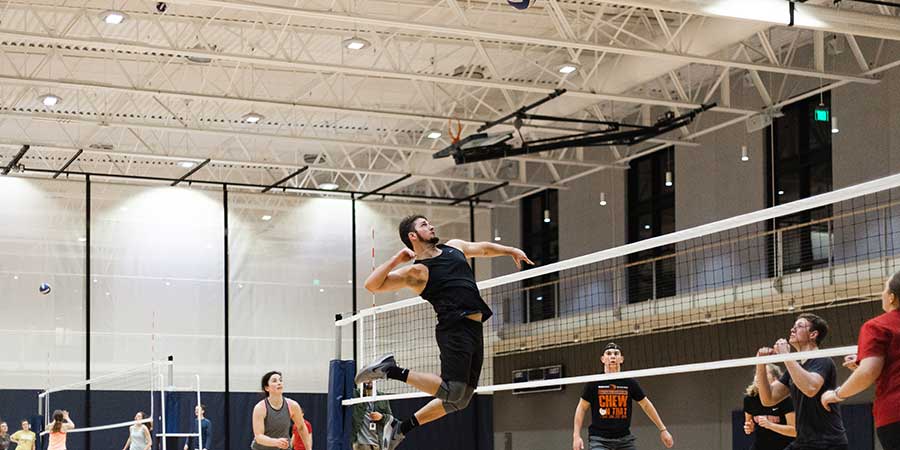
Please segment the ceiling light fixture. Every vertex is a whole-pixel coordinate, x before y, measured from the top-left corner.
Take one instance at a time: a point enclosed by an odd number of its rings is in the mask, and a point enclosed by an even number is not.
[[[44,105],[48,107],[53,107],[60,103],[62,99],[58,96],[53,94],[46,94],[39,97],[38,96],[38,100]]]
[[[831,120],[831,134],[835,134],[839,133],[838,120],[836,116],[832,115]]]
[[[606,198],[606,194],[605,192],[601,192],[600,195],[600,203],[599,201],[600,206],[606,206],[607,204]]]
[[[497,228],[495,228],[494,237],[494,241],[501,241],[501,237]]]
[[[242,121],[246,122],[247,123],[254,124],[258,123],[264,119],[264,118],[265,117],[260,114],[253,112],[249,112],[242,117]]]
[[[124,22],[128,18],[127,14],[120,11],[112,10],[108,10],[101,13],[101,17],[106,24],[113,25],[118,25]]]
[[[742,145],[741,148],[741,161],[745,162],[750,160],[749,159],[749,151],[747,145]]]
[[[266,221],[270,221],[272,218],[272,216],[270,215],[263,215],[262,217],[261,215],[261,220]]]
[[[355,36],[352,37],[344,40],[342,43],[344,47],[350,50],[360,50],[366,48],[371,44],[366,40]]]
[[[438,130],[434,129],[432,129],[427,131],[426,137],[434,140],[438,139],[442,136],[442,132]]]
[[[670,188],[673,184],[673,175],[671,171],[667,171],[665,174],[665,186]]]
[[[567,62],[558,66],[558,72],[566,75],[571,74],[575,72],[579,69],[580,65],[574,62]]]
[[[549,209],[545,209],[543,215],[543,222],[545,223],[549,223],[551,222],[551,218]]]
[[[190,169],[196,166],[196,163],[192,161],[180,161],[176,164],[181,168]]]
[[[321,183],[323,184],[319,184],[319,188],[325,190],[336,190],[340,187],[335,183]]]

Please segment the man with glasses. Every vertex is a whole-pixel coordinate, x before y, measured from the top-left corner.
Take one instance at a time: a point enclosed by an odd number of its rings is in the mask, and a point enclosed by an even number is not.
[[[784,362],[787,370],[780,379],[769,384],[767,380],[766,364],[756,365],[756,377],[760,401],[765,406],[775,406],[790,394],[796,413],[796,423],[797,435],[795,441],[787,448],[791,450],[848,450],[848,443],[839,408],[833,405],[830,411],[821,406],[820,398],[822,394],[836,386],[836,366],[831,358],[816,358],[800,361],[791,360]],[[777,340],[773,348],[765,347],[759,349],[757,356],[790,353],[791,345],[798,351],[817,351],[829,332],[827,321],[816,315],[807,313],[799,315],[790,331],[789,340],[781,339]]]

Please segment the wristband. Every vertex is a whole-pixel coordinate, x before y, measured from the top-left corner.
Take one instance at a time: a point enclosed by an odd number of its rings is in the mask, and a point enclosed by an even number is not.
[[[838,386],[833,392],[835,397],[838,402],[842,402],[846,400],[846,399],[840,396],[839,393],[841,386]]]
[[[665,427],[661,428],[663,429],[659,429],[660,434],[662,432],[668,431],[667,430],[667,428]]]

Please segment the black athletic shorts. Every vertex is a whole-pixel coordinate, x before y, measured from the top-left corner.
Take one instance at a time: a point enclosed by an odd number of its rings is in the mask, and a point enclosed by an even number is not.
[[[436,330],[436,339],[440,351],[441,371],[441,378],[445,381],[452,381],[463,382],[472,387],[477,387],[484,358],[483,339],[483,328],[482,323],[466,318],[462,318],[449,325]]]
[[[894,423],[883,426],[876,429],[876,432],[884,450],[900,450],[900,422],[894,422]]]

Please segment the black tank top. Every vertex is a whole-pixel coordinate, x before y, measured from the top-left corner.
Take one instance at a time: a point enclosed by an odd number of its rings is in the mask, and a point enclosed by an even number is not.
[[[435,257],[422,260],[416,260],[415,264],[424,264],[429,270],[428,281],[420,296],[432,305],[438,317],[438,328],[444,328],[470,314],[482,313],[482,322],[488,320],[493,314],[489,307],[482,298],[476,284],[474,275],[462,251],[451,246],[438,244],[437,247],[442,253]]]

